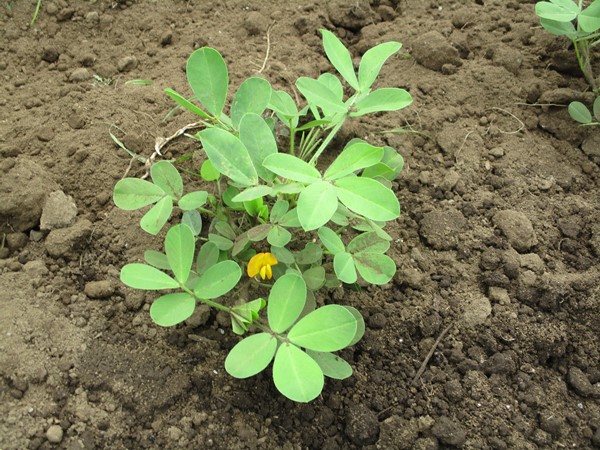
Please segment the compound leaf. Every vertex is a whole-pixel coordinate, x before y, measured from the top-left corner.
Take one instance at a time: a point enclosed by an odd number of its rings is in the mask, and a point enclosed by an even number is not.
[[[540,18],[554,20],[560,22],[569,22],[577,18],[579,11],[579,7],[571,0],[551,0],[551,2],[543,1],[537,2],[535,6],[536,15]]]
[[[316,168],[299,158],[289,154],[283,153],[278,153],[267,156],[263,161],[263,166],[265,167],[274,173],[284,178],[304,183],[312,183],[320,180],[321,176]]]
[[[393,260],[387,255],[377,252],[363,252],[353,255],[355,265],[363,279],[369,283],[380,285],[388,283],[394,275],[396,271],[396,266]]]
[[[359,142],[346,147],[339,155],[324,173],[325,178],[331,180],[337,179],[343,177],[363,168],[371,166],[381,161],[384,154],[384,148],[373,146],[367,143]]]
[[[328,251],[335,255],[336,254],[344,251],[345,247],[340,237],[331,229],[327,227],[323,226],[318,230],[318,234],[319,238]]]
[[[241,120],[239,127],[239,138],[246,148],[253,163],[259,177],[266,181],[271,181],[275,178],[274,174],[263,166],[263,162],[266,157],[277,152],[277,145],[273,133],[264,119],[256,114],[245,114]]]
[[[597,0],[592,3],[578,15],[577,21],[582,31],[589,33],[593,33],[597,31],[600,27],[600,1]]]
[[[302,276],[305,282],[308,289],[315,291],[319,289],[324,285],[325,281],[325,269],[321,266],[317,266],[310,268],[303,272]]]
[[[186,194],[178,201],[179,208],[185,211],[192,210],[199,208],[205,204],[207,200],[208,196],[208,192],[204,191],[197,191]]]
[[[269,231],[267,236],[267,240],[270,245],[277,247],[283,247],[289,243],[292,237],[291,233],[281,226],[275,224]]]
[[[343,113],[348,109],[345,105],[328,86],[315,79],[304,77],[300,77],[296,82],[297,87],[307,100],[309,104],[315,105],[325,110],[335,113]]]
[[[357,282],[357,274],[352,255],[344,251],[339,253],[335,254],[334,259],[334,270],[336,275],[339,280],[345,283],[350,284]]]
[[[175,200],[179,198],[183,195],[183,181],[177,169],[169,161],[159,161],[152,165],[150,172],[154,184],[160,187]]]
[[[379,253],[384,253],[390,248],[390,242],[377,235],[377,233],[373,231],[369,232],[363,233],[357,236],[348,244],[347,249],[350,253],[366,252]]]

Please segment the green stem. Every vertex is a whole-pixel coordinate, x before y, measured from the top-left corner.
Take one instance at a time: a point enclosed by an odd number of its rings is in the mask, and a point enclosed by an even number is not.
[[[184,291],[190,295],[192,295],[196,300],[206,304],[217,309],[230,313],[231,309],[231,308],[216,302],[207,299],[203,299],[199,297],[192,291],[183,285],[179,285]]]
[[[199,211],[212,216],[215,217],[216,217],[216,214],[214,212],[204,208],[200,207],[197,208]]]
[[[309,161],[309,165],[310,164],[315,166],[318,159],[327,146],[335,136],[341,128],[344,123],[347,116],[346,116],[337,124],[323,141],[317,150],[314,154]]]
[[[293,123],[291,119],[289,124],[290,134],[290,153],[293,157],[295,154],[295,128],[293,127]]]

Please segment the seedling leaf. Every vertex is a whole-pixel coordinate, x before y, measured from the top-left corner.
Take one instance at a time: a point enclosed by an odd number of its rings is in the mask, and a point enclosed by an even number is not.
[[[318,234],[319,238],[328,251],[335,255],[336,254],[344,251],[345,247],[340,237],[331,229],[324,226],[319,229]]]
[[[325,269],[321,266],[317,266],[310,268],[303,272],[302,276],[305,282],[308,289],[315,291],[319,289],[324,285],[325,281]]]
[[[325,110],[335,113],[344,113],[347,109],[343,102],[337,96],[334,92],[329,89],[326,85],[315,79],[304,77],[300,77],[296,82],[297,87],[307,100],[309,104],[313,104]]]
[[[164,253],[152,250],[148,250],[144,252],[144,260],[150,265],[159,269],[166,270],[171,270],[167,257]]]
[[[304,249],[299,252],[296,256],[296,260],[297,264],[302,265],[308,265],[316,263],[321,261],[322,257],[322,251],[321,246],[315,243],[310,242],[306,244]]]
[[[275,337],[267,333],[259,333],[245,338],[233,347],[229,353],[225,361],[225,370],[232,376],[239,379],[244,379],[250,377],[259,373],[269,365],[273,358],[277,349],[277,341]]]
[[[552,2],[541,1],[535,4],[535,13],[541,18],[553,20],[561,22],[569,22],[577,18],[579,11],[579,7],[571,0],[552,0]]]
[[[272,287],[269,296],[267,304],[267,313],[269,325],[272,331],[279,333],[286,331],[298,318],[304,307],[306,301],[307,289],[306,284],[302,277],[293,273],[288,273],[279,278]]]
[[[186,72],[188,81],[196,97],[209,112],[215,117],[220,117],[226,99],[229,81],[227,68],[225,62],[219,52],[214,49],[207,47],[203,47],[193,52],[187,61]]]
[[[206,154],[216,169],[236,182],[244,186],[253,186],[258,184],[258,177],[248,151],[239,138],[228,132],[219,128],[209,128],[198,133]]]
[[[398,88],[382,88],[372,92],[365,97],[355,103],[356,111],[351,113],[350,116],[354,117],[376,112],[389,111],[394,111],[404,108],[412,103],[412,97],[406,90]]]
[[[276,387],[283,395],[292,400],[298,402],[308,402],[316,398],[322,391],[324,384],[324,375],[317,362],[303,351],[294,345],[284,343],[279,348],[275,356],[273,367],[273,379]]]
[[[357,322],[357,329],[355,334],[352,340],[348,346],[352,346],[361,340],[364,335],[365,331],[365,322],[363,317],[359,311],[355,308],[350,306],[344,306],[355,318]]]
[[[286,214],[289,209],[289,202],[285,200],[277,200],[271,209],[270,218],[271,223],[278,223],[282,217]]]
[[[173,209],[173,199],[169,196],[165,196],[144,215],[140,221],[140,225],[142,229],[150,234],[155,235],[162,229],[170,217]]]
[[[266,157],[277,152],[277,145],[273,133],[264,119],[256,114],[245,114],[241,120],[239,127],[239,136],[241,141],[247,150],[259,177],[266,181],[271,181],[275,178],[274,174],[263,166],[263,162]]]
[[[385,150],[381,147],[376,147],[366,143],[356,143],[345,148],[333,162],[329,167],[324,174],[325,179],[334,180],[343,177],[363,168],[371,166],[381,161]]]
[[[316,361],[325,376],[335,379],[343,380],[351,376],[353,371],[351,366],[346,361],[332,353],[326,352],[316,352],[311,350],[307,350],[307,354]]]
[[[317,181],[306,187],[300,194],[298,200],[298,218],[303,229],[306,231],[314,230],[326,224],[331,218],[337,209],[338,202],[335,188],[329,182],[323,181]]]
[[[174,326],[188,319],[193,314],[196,305],[196,301],[194,297],[186,293],[170,293],[162,296],[156,299],[152,304],[150,308],[150,315],[153,321],[159,325],[165,327]]]
[[[592,33],[597,31],[600,27],[600,0],[597,0],[592,3],[578,15],[577,21],[579,25],[581,30],[588,33]]]
[[[399,51],[402,46],[402,44],[398,42],[387,42],[378,45],[366,51],[363,56],[359,65],[358,78],[360,90],[363,92],[367,92],[376,79],[383,65],[390,56]]]
[[[289,243],[292,237],[291,233],[281,226],[279,225],[274,225],[269,231],[267,236],[267,240],[270,245],[277,247],[283,247]]]
[[[186,224],[179,224],[171,227],[167,233],[165,240],[165,251],[170,266],[176,278],[180,283],[185,284],[189,276],[193,261],[195,246],[195,239],[191,229]]]
[[[136,178],[126,178],[117,182],[114,189],[113,199],[116,206],[124,210],[136,210],[148,205],[155,203],[166,195],[165,191],[158,186],[148,181]]]
[[[369,283],[380,285],[388,283],[394,275],[396,271],[396,267],[394,261],[387,255],[377,252],[362,252],[353,255],[353,257],[356,267],[363,279]]]
[[[322,29],[321,32],[323,36],[323,45],[326,54],[331,63],[353,89],[359,90],[359,83],[355,73],[350,53],[344,45],[334,34],[327,30]]]
[[[206,299],[213,299],[221,296],[233,289],[240,279],[242,274],[241,270],[238,264],[231,260],[226,260],[216,264],[205,270],[196,284],[195,293],[199,298]]]
[[[400,216],[400,205],[395,195],[392,191],[376,181],[369,178],[349,176],[335,181],[337,195],[340,201],[349,209],[370,219],[378,221],[387,221],[395,219]]]
[[[594,116],[597,121],[600,121],[600,95],[598,96],[597,96],[593,104],[593,110]]]
[[[121,269],[120,278],[123,283],[130,287],[138,289],[151,290],[173,289],[179,287],[179,283],[168,275],[152,266],[136,263],[126,265]]]
[[[345,283],[350,284],[357,282],[357,275],[356,270],[353,259],[351,254],[346,252],[339,252],[334,257],[334,270],[336,275],[339,280]]]
[[[281,153],[276,153],[266,157],[263,162],[263,166],[279,176],[292,180],[304,183],[312,183],[320,180],[321,176],[317,169],[301,159],[289,154]]]
[[[185,109],[205,119],[212,119],[210,115],[209,115],[190,101],[188,100],[180,94],[173,90],[168,88],[163,91],[179,105]]]
[[[214,181],[219,179],[221,174],[214,166],[210,160],[206,159],[203,163],[201,167],[200,174],[202,178],[206,181]]]
[[[580,123],[584,124],[588,124],[592,122],[592,116],[588,108],[582,103],[577,101],[575,102],[571,102],[568,107],[568,112],[572,119]]]
[[[205,242],[201,247],[198,253],[196,261],[196,271],[198,275],[202,275],[206,270],[216,264],[219,258],[220,251],[216,244],[212,242]]]
[[[355,335],[357,327],[357,322],[352,313],[342,306],[332,304],[321,307],[312,312],[300,320],[288,333],[288,339],[293,343],[299,346],[312,350],[324,352],[330,352],[339,350],[349,345]]]
[[[251,201],[256,199],[261,198],[272,193],[272,187],[264,185],[260,185],[258,186],[252,187],[245,190],[233,197],[232,200],[236,202],[240,202]]]
[[[208,192],[204,191],[195,191],[182,196],[178,203],[179,208],[185,211],[192,210],[199,208],[205,204],[207,200],[208,196]]]
[[[245,80],[238,89],[234,97],[231,107],[231,118],[234,128],[238,129],[243,116],[247,113],[252,113],[259,116],[263,113],[270,101],[272,89],[268,81],[264,79],[256,77],[252,77]]]
[[[200,214],[197,210],[189,210],[184,212],[182,216],[181,223],[187,225],[192,231],[195,236],[199,235],[202,230],[202,218]]]
[[[379,253],[384,253],[390,248],[390,242],[378,236],[375,232],[371,231],[371,232],[362,233],[356,237],[348,244],[347,249],[350,253],[366,252]]]

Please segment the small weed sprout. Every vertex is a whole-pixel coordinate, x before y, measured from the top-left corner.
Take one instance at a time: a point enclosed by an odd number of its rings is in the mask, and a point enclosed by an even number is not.
[[[386,254],[392,238],[383,230],[386,223],[400,217],[400,205],[390,185],[402,170],[405,161],[392,147],[378,147],[359,139],[352,139],[328,167],[320,171],[316,166],[319,158],[347,119],[373,113],[403,109],[413,101],[408,91],[400,88],[371,89],[384,62],[401,48],[401,43],[387,42],[365,52],[356,74],[349,51],[330,31],[322,30],[325,53],[353,92],[345,99],[342,81],[328,72],[316,79],[301,76],[295,84],[308,103],[301,110],[287,92],[273,89],[267,80],[251,76],[238,87],[227,116],[224,111],[228,87],[228,72],[223,57],[214,49],[206,47],[194,51],[187,61],[187,79],[200,106],[169,88],[165,92],[181,107],[197,115],[202,129],[192,137],[199,142],[206,157],[196,176],[213,189],[185,191],[180,171],[170,161],[159,161],[150,166],[150,181],[128,177],[115,184],[114,204],[127,211],[152,206],[141,219],[141,229],[156,236],[168,222],[175,206],[182,211],[181,222],[170,227],[166,233],[163,252],[149,250],[144,253],[145,264],[127,264],[121,269],[121,282],[133,288],[166,292],[151,304],[150,317],[160,326],[174,326],[191,317],[198,301],[229,314],[234,334],[255,333],[241,340],[229,353],[224,363],[228,373],[237,378],[248,378],[264,370],[273,362],[272,374],[276,388],[285,396],[297,402],[310,402],[322,392],[325,377],[345,379],[353,373],[350,365],[334,353],[358,342],[366,329],[361,314],[354,307],[331,304],[317,306],[315,291],[356,283],[360,275],[365,282],[379,285],[388,283],[397,271],[394,261]]]
[[[593,73],[591,49],[600,43],[600,0],[595,0],[588,6],[584,8],[584,2],[580,0],[549,0],[536,3],[535,10],[543,28],[555,36],[565,36],[571,40],[581,70],[586,80],[597,97],[594,102],[592,113],[582,102],[572,102],[569,106],[568,111],[572,119],[584,125],[600,125],[600,79]]]

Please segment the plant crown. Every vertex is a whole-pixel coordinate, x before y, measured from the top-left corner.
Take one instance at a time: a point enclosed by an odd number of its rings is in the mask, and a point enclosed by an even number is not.
[[[187,78],[194,95],[190,100],[170,88],[165,91],[179,106],[199,116],[200,131],[191,137],[199,142],[206,156],[196,176],[214,185],[214,189],[185,191],[180,173],[171,161],[159,161],[150,166],[151,181],[128,177],[115,184],[114,204],[127,211],[152,206],[140,220],[141,229],[156,236],[171,218],[175,205],[182,211],[181,222],[170,227],[166,233],[163,252],[149,250],[144,253],[145,264],[127,264],[121,269],[121,282],[133,288],[168,292],[152,302],[150,316],[160,326],[172,326],[189,319],[199,301],[230,314],[233,331],[241,336],[250,330],[258,332],[243,339],[230,351],[224,363],[228,373],[237,378],[246,378],[261,372],[273,361],[273,380],[278,391],[294,401],[307,402],[321,394],[325,376],[341,380],[352,375],[351,365],[333,353],[358,342],[366,329],[361,314],[354,307],[331,304],[318,307],[314,294],[318,289],[356,283],[359,276],[368,283],[387,284],[396,272],[394,261],[386,254],[392,238],[384,231],[385,223],[399,218],[400,205],[390,185],[403,169],[404,160],[393,148],[375,146],[361,139],[352,139],[324,171],[316,167],[319,158],[348,118],[404,108],[413,100],[404,88],[371,89],[384,62],[401,48],[400,42],[385,42],[365,52],[356,73],[349,51],[330,31],[321,30],[326,55],[353,92],[345,98],[343,82],[328,72],[316,79],[300,76],[295,85],[308,103],[301,110],[286,91],[273,89],[267,80],[251,76],[236,91],[227,116],[224,111],[228,88],[228,71],[222,56],[213,48],[204,47],[193,52],[187,61]],[[342,240],[343,233],[352,237],[347,245]],[[223,296],[237,300],[220,303]],[[208,228],[202,222],[209,218]]]

